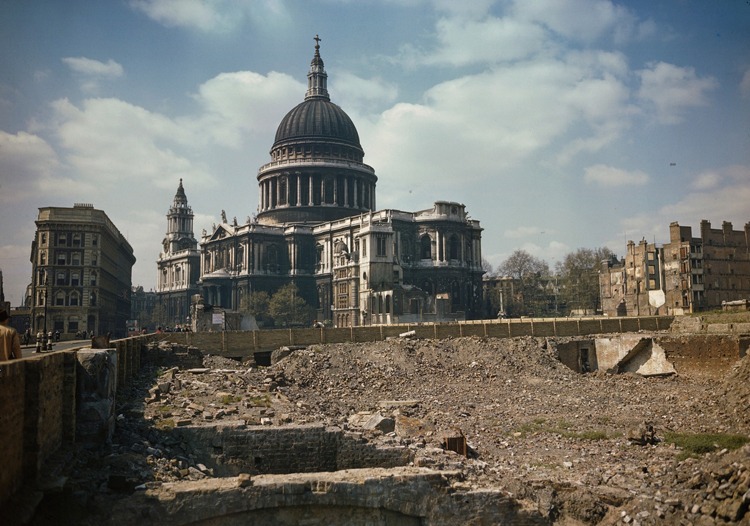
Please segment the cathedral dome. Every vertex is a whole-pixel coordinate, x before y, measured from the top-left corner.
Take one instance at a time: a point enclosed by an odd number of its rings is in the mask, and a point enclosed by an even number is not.
[[[341,141],[361,149],[357,130],[349,116],[337,105],[322,97],[313,97],[304,101],[287,113],[278,126],[275,138],[274,148],[284,141],[310,140]]]
[[[304,100],[285,115],[278,126],[271,152],[271,161],[258,169],[259,201],[257,219],[259,223],[279,225],[295,223],[312,223],[335,220],[375,210],[375,187],[377,180],[373,168],[363,163],[364,154],[356,127],[344,110],[331,102],[327,87],[327,74],[320,54],[319,37],[315,36],[315,52],[307,75],[308,85]]]

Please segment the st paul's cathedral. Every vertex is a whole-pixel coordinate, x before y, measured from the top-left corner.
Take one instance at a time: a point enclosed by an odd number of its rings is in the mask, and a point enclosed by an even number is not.
[[[412,213],[393,209],[376,210],[376,171],[363,162],[364,154],[356,127],[348,115],[330,99],[318,37],[308,76],[308,87],[303,101],[287,113],[278,126],[271,151],[271,161],[258,169],[259,206],[256,215],[244,224],[228,221],[223,211],[221,222],[196,240],[193,233],[193,215],[181,180],[167,217],[168,226],[158,264],[157,293],[168,319],[181,323],[189,316],[192,301],[200,294],[203,303],[229,311],[241,311],[247,296],[262,290],[271,294],[284,285],[293,282],[306,302],[317,309],[317,319],[340,327],[379,324],[461,320],[481,316],[482,275],[481,232],[479,221],[470,219],[463,204],[438,200],[430,208]]]

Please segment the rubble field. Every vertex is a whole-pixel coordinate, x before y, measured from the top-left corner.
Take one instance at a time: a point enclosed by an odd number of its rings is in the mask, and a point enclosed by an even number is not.
[[[728,370],[712,371],[711,366],[661,377],[643,377],[633,374],[575,373],[557,360],[557,341],[543,338],[469,338],[438,340],[395,338],[381,342],[321,345],[274,351],[270,367],[192,352],[193,364],[172,365],[168,360],[145,368],[142,378],[128,390],[127,403],[119,407],[113,445],[76,451],[64,489],[45,498],[33,524],[59,524],[60,516],[71,517],[71,524],[97,524],[114,502],[147,485],[152,489],[162,482],[203,479],[214,475],[201,459],[192,458],[170,439],[171,428],[188,425],[212,425],[223,420],[265,426],[321,423],[357,432],[374,443],[410,448],[415,466],[463,471],[458,490],[497,488],[530,506],[554,524],[684,524],[750,524],[750,356],[746,356]],[[447,438],[465,438],[466,456],[446,449]],[[155,352],[167,356],[181,351],[163,343]]]

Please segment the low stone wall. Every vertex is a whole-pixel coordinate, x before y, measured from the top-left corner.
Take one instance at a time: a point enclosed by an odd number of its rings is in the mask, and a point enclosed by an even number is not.
[[[75,399],[76,379],[75,352],[60,352],[42,356],[0,363],[0,453],[0,504],[21,487],[25,481],[34,480],[38,477],[46,461],[66,442],[72,442],[75,437]]]
[[[488,320],[452,323],[387,325],[338,328],[305,328],[209,333],[166,333],[158,335],[159,339],[191,347],[196,347],[206,352],[234,356],[246,356],[255,352],[266,352],[285,346],[324,344],[334,343],[380,341],[414,330],[415,338],[436,339],[470,336],[508,338],[525,336],[544,337],[570,337],[598,334],[649,331],[667,331],[675,318],[670,316],[655,316],[653,317],[622,318],[597,317],[593,318],[518,319]]]
[[[381,467],[387,468],[405,465],[412,460],[409,450],[403,447],[391,448],[377,447],[362,440],[357,434],[347,433],[338,428],[329,428],[318,425],[298,425],[279,427],[247,426],[243,423],[227,423],[213,426],[189,426],[172,429],[172,438],[180,441],[182,447],[202,463],[213,470],[215,476],[233,476],[240,473],[261,474],[277,474],[304,473],[345,469]]]
[[[77,388],[79,369],[77,354],[79,349],[64,351],[52,352],[12,361],[0,362],[0,451],[0,507],[16,492],[26,484],[35,484],[44,473],[48,462],[63,445],[72,443],[77,440],[77,412],[81,395]],[[140,336],[112,342],[115,351],[117,386],[125,386],[140,368],[141,347],[152,336]]]
[[[109,525],[129,524],[171,526],[190,524],[234,525],[245,524],[271,524],[282,526],[305,524],[324,524],[332,526],[433,526],[449,524],[549,525],[536,508],[526,508],[502,490],[463,491],[452,485],[461,478],[458,472],[403,467],[392,469],[369,469],[290,475],[263,475],[248,477],[208,479],[197,482],[170,483],[135,493],[114,507]]]

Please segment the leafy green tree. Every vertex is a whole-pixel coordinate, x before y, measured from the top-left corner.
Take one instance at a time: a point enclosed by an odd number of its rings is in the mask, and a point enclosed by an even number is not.
[[[602,262],[613,257],[612,251],[605,247],[600,247],[594,249],[580,248],[574,252],[567,254],[563,260],[556,265],[556,269],[561,285],[561,297],[570,309],[596,312],[600,310],[599,272],[602,267]]]
[[[268,293],[264,291],[256,291],[242,296],[240,307],[241,311],[253,316],[258,322],[267,322],[271,318],[269,311],[270,297]]]
[[[306,303],[304,299],[300,296],[298,287],[295,284],[291,283],[282,287],[275,293],[271,296],[269,304],[269,312],[276,325],[286,326],[293,325],[309,325],[312,321],[315,315],[315,309]]]
[[[166,323],[167,314],[165,306],[159,301],[154,307],[150,317],[150,324],[148,325],[160,326],[164,327]]]

